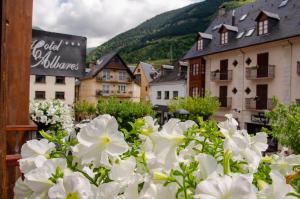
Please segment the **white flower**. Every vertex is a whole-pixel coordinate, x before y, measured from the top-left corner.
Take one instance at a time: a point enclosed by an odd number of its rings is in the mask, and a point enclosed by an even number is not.
[[[156,125],[156,119],[151,118],[153,117],[147,116],[143,118],[145,123],[142,127],[141,130],[142,135],[149,136],[155,132],[157,132],[159,127],[159,125]]]
[[[290,185],[286,184],[286,180],[285,179],[280,173],[276,171],[272,171],[270,174],[270,175],[272,179],[272,185],[269,185],[262,190],[258,195],[258,198],[261,199],[292,199],[295,197],[286,196],[288,193],[293,192],[293,188]]]
[[[245,177],[236,175],[232,177],[228,176],[219,177],[211,178],[207,180],[203,181],[197,186],[196,190],[196,194],[194,197],[197,199],[256,199],[256,194],[253,186]]]
[[[201,179],[205,179],[209,177],[209,176],[215,172],[216,172],[217,168],[218,165],[216,160],[213,156],[206,154],[200,154],[196,156],[196,160],[199,162],[199,166],[196,175]]]
[[[91,185],[89,181],[79,173],[72,173],[68,175],[65,175],[63,179],[59,179],[57,184],[50,188],[48,192],[48,195],[50,199],[64,199],[68,198],[73,199],[88,199],[92,195],[91,190]]]
[[[134,176],[135,175],[134,171],[136,167],[136,162],[134,157],[129,157],[128,159],[124,160],[116,160],[112,167],[110,172],[109,174],[109,178],[114,181],[121,182],[127,182],[131,180]]]
[[[93,120],[86,126],[81,129],[77,136],[79,144],[74,147],[73,148],[74,155],[81,159],[83,164],[88,164],[92,162],[96,165],[100,165],[101,156],[102,152],[105,152],[112,156],[117,156],[122,154],[128,150],[128,146],[124,139],[124,135],[118,131],[118,126],[117,122],[115,118],[109,115],[103,115],[98,117]]]
[[[144,186],[143,190],[142,190],[138,199],[175,199],[176,197],[176,190],[174,186],[164,186],[161,184],[156,184],[152,182],[150,182]]]
[[[283,156],[273,155],[273,160],[271,166],[272,169],[275,170],[279,171],[281,174],[285,176],[288,175],[293,172],[293,167],[299,165],[300,165],[300,155],[295,155],[293,154],[289,156]]]
[[[23,173],[26,173],[35,168],[42,166],[47,159],[48,154],[56,147],[53,143],[49,143],[46,139],[41,139],[43,140],[32,140],[28,141],[23,145],[21,149],[21,153],[22,159],[19,160],[20,168]]]
[[[97,199],[116,199],[118,195],[121,190],[120,184],[116,182],[112,181],[113,182],[105,183],[100,185],[99,188],[95,187],[92,187],[92,189],[94,193],[94,198]]]

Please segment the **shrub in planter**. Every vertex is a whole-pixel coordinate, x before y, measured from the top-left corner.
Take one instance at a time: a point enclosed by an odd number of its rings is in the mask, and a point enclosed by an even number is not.
[[[237,122],[231,115],[227,115],[227,120],[218,124],[213,121],[198,121],[199,125],[192,121],[181,122],[177,119],[171,119],[164,126],[159,127],[153,118],[147,116],[132,123],[133,127],[131,131],[120,132],[115,118],[109,115],[101,115],[81,129],[76,138],[70,139],[65,139],[62,134],[45,135],[46,139],[29,141],[23,145],[21,152],[20,168],[24,175],[24,179],[18,179],[14,188],[15,198],[38,198],[97,199],[101,198],[108,199],[206,199],[267,199],[299,198],[300,189],[299,174],[300,156],[292,155],[287,157],[281,156],[263,157],[261,152],[267,149],[267,134],[259,133],[252,137],[244,130],[237,130]],[[125,138],[132,134],[137,135],[137,139],[132,143],[125,142]]]
[[[188,111],[189,113],[189,119],[195,121],[197,121],[198,117],[202,117],[206,120],[218,110],[219,106],[220,105],[218,100],[214,97],[212,97],[208,92],[205,97],[190,97],[175,99],[170,101],[168,105],[170,112],[176,113],[176,110],[183,109]]]
[[[129,130],[131,129],[129,122],[134,122],[136,119],[141,118],[148,115],[153,117],[156,113],[152,110],[152,106],[150,104],[142,102],[134,102],[129,100],[125,100],[121,101],[116,98],[114,98],[104,99],[100,98],[97,105],[97,111],[99,115],[104,114],[109,114],[115,117],[119,123],[120,127]]]

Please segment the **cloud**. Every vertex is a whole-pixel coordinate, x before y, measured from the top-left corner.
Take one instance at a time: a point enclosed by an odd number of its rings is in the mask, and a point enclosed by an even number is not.
[[[199,0],[34,0],[33,13],[33,26],[37,26],[45,30],[55,32],[85,36],[88,38],[88,47],[96,46],[104,42],[118,34],[136,26],[146,20],[160,13],[185,6]]]

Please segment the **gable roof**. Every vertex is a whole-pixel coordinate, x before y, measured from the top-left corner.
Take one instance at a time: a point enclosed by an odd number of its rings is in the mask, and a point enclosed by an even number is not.
[[[264,10],[262,10],[258,16],[257,15],[256,22],[257,20],[261,15],[261,14],[265,14],[267,17],[275,19],[280,20],[280,18],[278,14],[269,12]]]
[[[280,6],[283,0],[258,0],[255,2],[236,9],[234,14],[235,18],[235,25],[238,29],[238,33],[245,32],[239,39],[234,38],[226,45],[221,45],[220,38],[218,30],[223,24],[232,24],[232,11],[227,11],[224,16],[217,16],[212,22],[205,32],[205,33],[210,34],[214,37],[213,38],[202,51],[198,51],[196,47],[197,46],[196,42],[189,51],[184,55],[183,60],[227,51],[260,44],[270,42],[276,41],[297,36],[300,36],[300,0],[289,0],[285,6]],[[273,27],[271,32],[267,35],[263,35],[259,36],[256,34],[248,34],[251,36],[244,36],[253,28],[256,32],[257,23],[255,20],[262,11],[273,18],[275,17],[281,20]],[[246,16],[244,20],[239,20],[244,16]]]
[[[151,74],[156,73],[158,72],[154,69],[153,65],[147,63],[141,62],[139,64],[143,71],[147,80],[149,81],[147,82],[151,82],[153,79],[151,76]]]
[[[201,38],[206,39],[212,40],[213,38],[211,34],[204,33],[202,32],[198,32],[198,34]]]
[[[95,69],[94,70],[90,70],[82,79],[86,79],[95,77],[99,72],[101,72],[104,67],[116,56],[118,56],[118,57],[125,66],[126,67],[128,72],[132,77],[134,76],[131,70],[130,69],[122,59],[117,52],[113,52],[106,54],[101,57],[101,58],[96,61]]]
[[[238,27],[226,24],[222,24],[219,29],[220,30],[223,28],[225,28],[230,31],[237,32],[238,32]]]
[[[150,84],[154,84],[166,82],[183,81],[187,80],[186,79],[186,74],[184,73],[180,73],[179,67],[174,67],[171,72],[169,72],[164,75],[162,75],[155,79],[151,82],[150,83]]]

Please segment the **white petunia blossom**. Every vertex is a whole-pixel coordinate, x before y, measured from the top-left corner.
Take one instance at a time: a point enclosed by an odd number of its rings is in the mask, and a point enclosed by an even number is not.
[[[275,170],[279,171],[281,174],[285,176],[291,174],[293,171],[293,167],[299,165],[300,165],[300,155],[296,155],[292,154],[293,155],[285,156],[281,156],[283,155],[277,156],[279,155],[273,155],[272,158],[273,160],[271,166],[272,169]]]
[[[128,144],[124,141],[124,136],[118,129],[118,124],[115,118],[109,115],[102,115],[92,120],[91,122],[81,129],[77,136],[79,144],[73,147],[73,152],[75,156],[81,160],[82,164],[88,164],[93,163],[95,166],[100,165],[102,153],[104,152],[112,156],[117,156],[122,154],[128,150]]]
[[[46,139],[41,139],[43,140],[32,140],[28,141],[23,145],[21,149],[21,153],[22,159],[19,160],[20,168],[20,170],[24,173],[26,173],[35,168],[42,166],[47,159],[47,157],[51,151],[56,147],[53,143],[49,143]]]
[[[48,194],[49,199],[87,199],[91,198],[92,194],[91,185],[89,181],[79,173],[72,173],[68,175],[65,175],[63,179],[59,179],[57,183],[49,189]]]
[[[236,175],[232,177],[230,176],[217,177],[213,178],[203,181],[198,185],[196,189],[196,193],[194,197],[197,199],[256,199],[256,193],[254,188],[252,184],[245,177]]]
[[[199,162],[199,166],[197,171],[195,175],[199,177],[201,179],[205,179],[209,177],[212,174],[217,171],[218,164],[216,160],[213,156],[206,154],[200,154],[196,156],[196,160]]]

